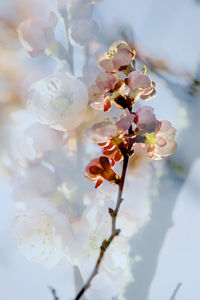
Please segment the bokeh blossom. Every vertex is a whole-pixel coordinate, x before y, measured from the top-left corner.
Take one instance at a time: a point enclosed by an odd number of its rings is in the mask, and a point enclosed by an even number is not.
[[[18,242],[18,247],[28,260],[36,262],[45,265],[49,269],[61,264],[65,263],[67,258],[67,248],[70,242],[72,235],[70,226],[67,217],[56,210],[56,208],[44,198],[35,199],[36,204],[29,209],[18,211],[13,227],[15,236]]]
[[[40,17],[33,17],[35,18],[30,18],[24,21],[19,25],[17,30],[19,39],[23,46],[32,57],[36,57],[41,56],[44,52],[49,46],[50,44],[54,39],[54,32],[49,22],[44,19]]]
[[[47,167],[43,165],[39,164],[35,164],[28,167],[29,168],[22,169],[20,173],[13,177],[12,183],[12,191],[13,197],[16,202],[21,202],[25,204],[26,205],[29,200],[32,199],[39,197],[44,197],[50,195],[55,191],[56,187],[56,178],[54,172]]]
[[[57,70],[52,74],[41,80],[32,85],[30,92],[28,103],[29,109],[34,113],[38,120],[41,124],[46,124],[55,129],[63,131],[70,130],[76,128],[82,121],[87,107],[88,101],[87,90],[84,84],[79,79],[75,77],[67,71],[62,68]]]
[[[70,41],[75,45],[79,45],[81,46],[89,44],[90,41],[94,38],[96,33],[97,33],[98,27],[95,21],[94,21],[90,18],[83,18],[81,19],[75,19],[70,22],[69,33]]]
[[[78,266],[84,280],[87,280],[90,274],[99,252],[99,248],[103,240],[108,239],[111,225],[111,219],[108,213],[108,209],[113,206],[114,202],[109,199],[99,198],[101,199],[95,199],[83,213],[80,219],[75,221],[71,224],[73,233],[73,239],[70,245],[69,253],[72,263]],[[127,236],[136,231],[137,223],[136,219],[132,216],[127,217],[127,212],[122,211],[119,218],[119,227],[121,224],[124,229],[126,224],[130,230],[125,230],[122,235],[118,237],[112,245],[107,253],[106,253],[101,265],[99,275],[96,279],[91,287],[91,295],[88,291],[88,299],[93,299],[94,295],[99,289],[105,288],[111,293],[110,297],[118,294],[122,283],[124,274],[129,270],[128,265],[129,246],[127,240]],[[106,294],[105,299],[110,299]],[[113,290],[113,284],[115,288]]]

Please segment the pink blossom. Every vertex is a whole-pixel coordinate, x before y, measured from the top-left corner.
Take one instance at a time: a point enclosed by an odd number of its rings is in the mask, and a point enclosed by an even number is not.
[[[92,128],[89,128],[86,133],[87,135],[93,142],[98,143],[102,143],[109,140],[111,138],[118,135],[119,133],[118,127],[113,123],[109,121],[102,121],[104,122],[97,123],[92,126]]]
[[[117,41],[113,43],[108,51],[104,53],[99,55],[97,58],[97,65],[101,68],[108,72],[114,72],[123,70],[127,68],[127,67],[134,58],[135,56],[135,51],[130,49],[128,45],[125,41]]]
[[[112,183],[118,184],[120,181],[120,179],[118,175],[112,170],[112,166],[108,158],[104,156],[101,156],[101,157],[91,160],[89,164],[87,166],[85,172],[85,176],[88,180],[95,181],[96,183],[95,188],[97,188],[102,184],[104,179]]]
[[[134,120],[137,126],[137,128],[140,132],[149,133],[156,131],[156,130],[159,125],[159,121],[157,120],[155,115],[153,111],[153,108],[148,106],[144,106],[144,107],[139,108],[136,112]]]
[[[128,91],[124,89],[125,84],[121,76],[117,73],[114,74],[106,72],[106,73],[102,72],[97,76],[96,83],[97,84],[92,85],[88,90],[88,94],[89,98],[91,101],[91,107],[95,109],[100,110],[108,111],[111,107],[112,100],[117,106],[117,104],[115,101],[116,98],[125,94],[129,92]]]
[[[108,90],[108,91],[112,90],[110,91],[114,90],[115,87],[117,83],[121,80],[122,80],[121,76],[119,76],[116,74],[109,73],[105,72],[100,72],[97,77],[96,80],[96,84],[98,88],[102,91]]]
[[[130,73],[129,74],[126,82],[128,86],[129,86],[131,90],[129,94],[129,97],[135,100],[137,100],[140,98],[143,100],[148,100],[156,95],[155,84],[147,75],[143,74],[143,72],[139,71],[134,71]]]
[[[159,160],[163,157],[171,155],[176,149],[177,147],[176,143],[174,139],[176,131],[176,129],[172,126],[170,122],[166,120],[161,120],[161,125],[158,131],[155,133],[146,134],[146,143],[149,144],[148,151],[148,153],[149,157],[155,160]]]
[[[132,124],[133,123],[134,115],[128,112],[126,116],[115,123],[113,123],[109,121],[105,121],[98,123],[97,123],[91,128],[87,130],[87,136],[94,142],[99,143],[99,146],[103,147],[102,152],[103,154],[114,162],[118,162],[119,161],[123,158],[122,151],[127,145],[127,141],[125,131],[127,131]]]
[[[54,39],[54,33],[52,28],[49,22],[48,22],[44,19],[40,17],[33,17],[35,18],[30,18],[26,20],[19,25],[17,30],[19,39],[24,48],[25,48],[32,57],[36,57],[41,56],[44,52],[49,46],[50,44]]]

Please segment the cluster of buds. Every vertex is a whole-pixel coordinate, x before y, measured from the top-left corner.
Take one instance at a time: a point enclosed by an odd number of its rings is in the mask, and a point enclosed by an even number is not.
[[[89,88],[89,93],[90,104],[94,109],[108,111],[110,110],[113,103],[125,112],[124,116],[116,122],[104,121],[96,124],[91,128],[87,132],[92,141],[98,144],[102,149],[103,157],[93,159],[87,166],[85,175],[89,180],[96,181],[96,188],[102,184],[104,179],[119,185],[120,179],[111,168],[126,156],[130,156],[134,154],[134,148],[137,143],[142,147],[147,149],[148,157],[153,159],[158,160],[173,153],[177,147],[174,138],[176,130],[172,126],[170,122],[166,120],[157,120],[152,107],[146,106],[141,107],[134,112],[133,109],[134,105],[140,98],[144,101],[148,100],[156,95],[155,84],[146,73],[146,67],[141,71],[135,69],[135,51],[129,48],[128,44],[124,41],[117,41],[111,45],[109,51],[99,55],[97,58],[97,65],[105,71],[100,72],[96,79],[95,83]],[[106,163],[106,171],[101,163],[102,158]]]

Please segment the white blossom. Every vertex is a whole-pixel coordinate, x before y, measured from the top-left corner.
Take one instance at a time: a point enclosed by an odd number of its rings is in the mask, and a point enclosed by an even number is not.
[[[29,167],[20,171],[22,172],[18,174],[13,178],[12,185],[12,194],[15,201],[18,202],[26,203],[31,199],[38,198],[36,197],[43,196],[47,196],[54,192],[56,188],[56,180],[55,175],[52,170],[40,164],[36,164],[36,165],[29,166]]]
[[[45,199],[39,198],[35,200],[35,205],[29,209],[22,211],[18,212],[13,226],[14,234],[18,242],[18,247],[28,260],[39,263],[44,265],[49,269],[66,262],[67,256],[67,248],[72,236],[71,235],[71,229],[67,217],[61,213],[57,211],[55,207]]]
[[[53,129],[46,125],[35,122],[31,115],[26,112],[21,111],[15,119],[9,131],[11,131],[9,135],[8,147],[9,151],[8,155],[15,166],[21,166],[25,167],[30,163],[42,157],[45,152],[54,150],[59,147],[64,143],[63,133],[54,129]]]
[[[82,82],[67,71],[62,68],[57,68],[57,70],[52,74],[41,80],[37,82],[32,86],[30,90],[30,94],[28,102],[29,109],[33,112],[41,123],[46,124],[55,129],[63,131],[70,130],[76,128],[80,124],[83,119],[86,109],[88,101],[87,90],[85,86]]]

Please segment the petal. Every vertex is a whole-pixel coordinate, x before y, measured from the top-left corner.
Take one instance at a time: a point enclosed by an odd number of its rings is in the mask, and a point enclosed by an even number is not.
[[[96,183],[95,188],[96,188],[100,187],[103,183],[103,179],[101,178],[99,178]]]
[[[104,111],[106,112],[110,110],[111,108],[111,102],[108,98],[104,103]]]
[[[111,169],[110,163],[108,158],[104,156],[101,156],[100,159],[100,163],[102,167],[106,170],[107,170]]]

